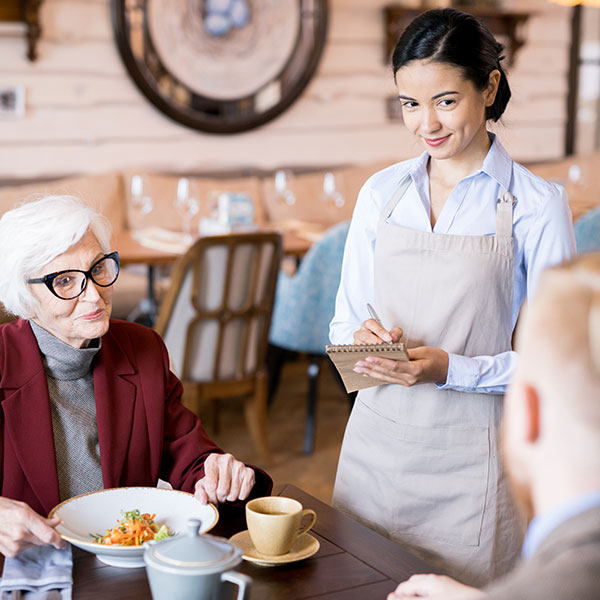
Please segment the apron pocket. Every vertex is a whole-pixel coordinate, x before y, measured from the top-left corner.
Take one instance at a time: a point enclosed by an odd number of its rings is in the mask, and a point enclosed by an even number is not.
[[[391,432],[387,421],[388,430],[395,439],[396,464],[395,485],[398,501],[394,519],[395,527],[394,535],[424,537],[455,545],[479,546],[488,485],[490,450],[490,427],[469,426],[427,427],[394,423]]]

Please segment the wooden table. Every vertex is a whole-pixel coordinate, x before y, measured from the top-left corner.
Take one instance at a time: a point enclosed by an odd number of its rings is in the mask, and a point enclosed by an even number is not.
[[[170,252],[163,250],[159,250],[142,245],[133,237],[130,230],[124,230],[113,233],[112,244],[114,250],[118,251],[122,265],[141,264],[153,265],[154,266],[172,264],[182,255],[176,252]],[[283,251],[285,255],[290,255],[298,257],[302,257],[308,250],[312,244],[312,242],[291,232],[283,232],[282,237]],[[271,231],[265,228],[264,231]]]
[[[600,205],[600,153],[574,155],[561,160],[535,164],[526,165],[532,172],[548,180],[557,182],[564,186],[566,190],[574,220],[576,220],[588,211]]]
[[[278,494],[297,499],[307,508],[311,508],[317,512],[317,521],[311,533],[320,540],[320,549],[313,557],[297,563],[275,567],[262,567],[243,561],[239,570],[253,578],[251,600],[260,600],[381,600],[401,582],[414,573],[440,572],[387,539],[353,520],[292,485],[286,484],[277,490]],[[151,598],[144,569],[121,569],[104,565],[91,554],[74,548],[73,600],[98,600],[108,598],[112,600],[138,599],[143,600]],[[219,522],[211,534],[228,537],[246,528],[243,513],[240,509],[229,515],[222,508]]]

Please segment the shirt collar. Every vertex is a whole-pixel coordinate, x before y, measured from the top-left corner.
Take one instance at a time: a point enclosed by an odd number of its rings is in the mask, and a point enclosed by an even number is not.
[[[512,176],[512,168],[513,162],[495,134],[488,132],[491,143],[490,148],[484,160],[481,168],[472,174],[472,176],[483,172],[493,179],[504,189],[508,191],[510,187]],[[427,166],[430,155],[425,150],[414,162],[408,173],[416,185],[423,181],[427,180]]]
[[[513,162],[495,134],[488,132],[492,144],[484,160],[480,171],[485,173],[498,182],[501,187],[509,192],[512,176],[512,168]]]
[[[531,522],[528,528],[522,548],[522,554],[523,558],[527,559],[533,556],[544,540],[549,534],[565,521],[596,506],[600,506],[600,490],[596,490],[562,504],[552,510],[541,515],[536,516]]]

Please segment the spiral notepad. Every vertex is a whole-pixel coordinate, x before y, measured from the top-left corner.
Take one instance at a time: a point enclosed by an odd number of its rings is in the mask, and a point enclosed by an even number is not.
[[[362,360],[370,356],[379,356],[400,361],[407,361],[409,360],[404,343],[400,342],[391,344],[387,343],[362,345],[326,345],[326,352],[333,362],[341,376],[347,392],[351,392],[366,388],[383,384],[383,381],[352,371],[357,361]]]

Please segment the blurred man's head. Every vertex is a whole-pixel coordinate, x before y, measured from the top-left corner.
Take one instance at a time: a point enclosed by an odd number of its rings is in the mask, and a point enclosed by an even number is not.
[[[600,485],[600,252],[582,256],[566,265],[548,270],[543,275],[537,295],[528,307],[517,337],[519,364],[506,399],[504,418],[503,447],[508,470],[516,499],[529,517],[554,503]]]

